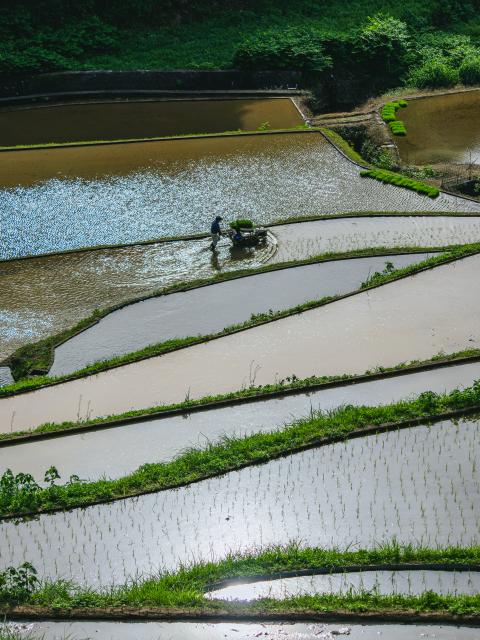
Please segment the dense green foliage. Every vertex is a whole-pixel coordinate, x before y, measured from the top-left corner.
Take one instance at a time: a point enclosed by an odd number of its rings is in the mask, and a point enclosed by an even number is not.
[[[480,84],[480,55],[469,58],[463,62],[459,69],[459,74],[461,82],[466,85],[475,85]]]
[[[292,453],[308,446],[320,446],[331,438],[346,438],[357,430],[387,424],[395,425],[404,420],[431,418],[446,411],[463,410],[480,406],[480,381],[465,389],[452,391],[448,394],[438,394],[428,391],[420,394],[418,398],[378,407],[346,406],[327,412],[318,411],[297,420],[288,426],[269,433],[258,433],[238,438],[225,436],[219,443],[210,443],[203,449],[188,449],[170,462],[144,464],[134,472],[122,478],[114,480],[101,479],[93,482],[84,482],[73,476],[66,485],[57,485],[55,481],[59,475],[53,467],[47,471],[49,484],[46,488],[40,487],[28,473],[14,475],[8,469],[0,481],[0,516],[29,514],[50,510],[79,507],[184,485]]]
[[[90,0],[80,3],[69,0],[18,0],[3,7],[0,28],[0,73],[19,73],[66,69],[102,68],[121,69],[157,68],[164,69],[197,69],[230,68],[236,64],[247,68],[300,69],[316,76],[319,72],[342,79],[355,78],[359,87],[373,91],[400,85],[404,77],[414,80],[417,76],[407,73],[435,60],[455,71],[467,60],[479,55],[480,22],[476,0],[406,0],[400,3],[389,0],[359,0],[355,2],[302,0],[293,4],[285,0],[245,0],[224,2],[201,0],[174,2],[170,0]]]
[[[281,30],[270,30],[257,33],[244,41],[239,47],[235,54],[234,65],[240,68],[255,69],[286,69],[322,71],[332,67],[332,59],[325,51],[322,32],[310,27],[289,27]]]
[[[381,182],[409,189],[432,198],[438,197],[440,193],[439,189],[425,183],[401,175],[393,172],[381,169],[363,170],[360,175],[363,177],[369,177]]]
[[[441,61],[431,60],[421,66],[412,70],[409,77],[409,81],[412,85],[421,89],[428,89],[447,88],[455,86],[459,81],[458,71],[454,68]]]

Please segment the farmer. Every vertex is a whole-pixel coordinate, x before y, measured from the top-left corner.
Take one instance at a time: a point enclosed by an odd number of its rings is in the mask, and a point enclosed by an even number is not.
[[[211,229],[211,234],[212,242],[210,246],[211,251],[216,251],[216,246],[222,234],[220,224],[224,219],[220,216],[216,216],[214,221],[212,222]]]

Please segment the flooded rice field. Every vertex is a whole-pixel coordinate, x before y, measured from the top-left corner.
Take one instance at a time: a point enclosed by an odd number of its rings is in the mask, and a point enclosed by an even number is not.
[[[252,131],[267,121],[271,129],[291,128],[304,123],[303,119],[292,100],[288,98],[273,98],[269,99],[179,100],[156,100],[77,103],[0,108],[0,138],[2,146],[30,145],[95,140],[113,140],[133,138],[145,138],[202,133],[209,133],[239,130]]]
[[[8,385],[14,381],[9,368],[7,367],[0,367],[0,386]]]
[[[201,447],[217,442],[224,436],[239,437],[253,433],[273,431],[317,410],[329,411],[346,404],[357,405],[382,405],[413,397],[426,390],[441,393],[469,386],[480,378],[480,362],[444,367],[351,385],[343,385],[333,388],[301,393],[175,416],[159,418],[111,428],[72,435],[65,433],[60,437],[0,448],[0,476],[9,467],[16,473],[29,471],[39,483],[43,480],[45,471],[53,464],[61,475],[60,483],[66,482],[73,475],[93,480],[103,477],[117,478],[132,472],[144,463],[168,461],[189,447]]]
[[[476,595],[480,590],[480,572],[473,571],[402,570],[392,571],[380,570],[374,571],[351,572],[304,576],[235,584],[207,593],[209,598],[225,600],[256,600],[262,598],[284,599],[284,598],[322,593],[342,593],[372,591],[381,595],[398,594],[416,596],[428,591],[444,595]]]
[[[303,259],[330,251],[339,252],[376,246],[394,247],[411,246],[441,246],[480,241],[480,218],[463,216],[459,217],[399,217],[333,219],[273,227],[271,231],[278,237],[279,245],[277,251],[273,239],[262,249],[243,251],[233,250],[228,240],[221,240],[217,257],[208,250],[209,240],[167,243],[76,253],[0,263],[0,276],[2,280],[0,291],[0,358],[5,358],[17,348],[72,326],[98,308],[104,308],[153,293],[163,287],[181,281],[211,277],[220,271],[255,267],[267,261],[280,262],[296,259]]]
[[[294,216],[308,216],[339,212],[372,210],[480,212],[479,203],[444,194],[433,200],[402,188],[360,178],[358,167],[345,158],[317,132],[301,132],[284,135],[273,134],[163,141],[75,148],[65,148],[4,152],[0,154],[0,224],[2,231],[1,259],[96,245],[125,243],[165,236],[175,236],[208,230],[212,218],[219,213],[227,220],[247,217],[263,224]]]
[[[209,240],[159,243],[150,245],[74,253],[0,263],[0,358],[6,357],[17,348],[73,326],[81,319],[90,316],[95,309],[103,309],[139,297],[149,295],[168,285],[198,278],[211,278],[221,271],[257,267],[266,262],[275,253],[276,245],[272,236],[265,246],[254,251],[233,249],[224,242],[215,256],[208,249]]]
[[[17,624],[17,628],[22,627],[45,640],[95,640],[99,638],[103,640],[197,640],[253,640],[264,635],[271,640],[336,640],[345,636],[350,640],[376,640],[380,637],[390,640],[419,640],[423,639],[448,640],[478,640],[479,631],[477,628],[420,624],[403,625],[399,624],[352,624],[348,621],[327,624],[319,623],[286,623],[282,624],[229,622],[225,623],[159,622],[116,622],[88,621],[66,622],[59,621],[27,622]]]
[[[265,313],[287,309],[311,300],[319,300],[324,297],[342,294],[355,290],[376,271],[384,271],[387,262],[399,268],[424,260],[429,254],[416,254],[356,259],[308,265],[243,278],[210,286],[151,299],[125,307],[104,318],[97,324],[59,346],[55,351],[55,356],[50,375],[64,375],[80,369],[93,362],[132,352],[152,344],[162,342],[177,337],[195,336],[218,332],[227,327],[249,320],[253,314]]]
[[[270,261],[281,262],[296,259],[303,259],[325,253],[351,251],[374,247],[386,247],[419,246],[430,247],[477,242],[480,237],[480,218],[476,216],[472,217],[416,217],[393,217],[370,217],[324,220],[297,224],[279,225],[271,228],[278,240],[278,250]]]
[[[402,110],[401,119],[406,123],[407,136],[395,138],[402,160],[408,164],[420,165],[442,163],[472,163],[480,164],[480,91],[476,90],[440,96],[434,96],[409,101],[408,108]]]
[[[387,367],[413,360],[425,360],[439,353],[453,353],[478,346],[480,335],[477,319],[480,312],[480,285],[478,277],[479,255],[469,257],[303,313],[202,344],[107,371],[96,375],[0,400],[0,428],[5,431],[29,428],[48,422],[60,422],[120,413],[124,411],[171,403],[234,391],[246,387],[275,382],[293,375],[300,379],[314,375],[334,375],[362,373],[380,366]]]
[[[66,578],[85,585],[100,586],[124,583],[133,577],[149,575],[196,561],[221,559],[228,553],[258,549],[267,545],[284,545],[296,539],[303,545],[342,549],[367,548],[395,538],[399,543],[435,547],[473,545],[478,541],[478,507],[480,496],[480,475],[477,462],[480,451],[479,422],[474,418],[453,423],[448,421],[365,437],[307,451],[261,465],[249,467],[185,487],[63,513],[41,515],[30,521],[0,523],[2,546],[0,569],[26,561],[32,562],[42,577]]]

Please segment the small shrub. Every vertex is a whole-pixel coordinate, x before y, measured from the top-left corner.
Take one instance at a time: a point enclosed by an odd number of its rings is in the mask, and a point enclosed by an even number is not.
[[[455,86],[459,81],[459,75],[457,70],[442,62],[432,60],[419,67],[414,69],[411,72],[408,79],[408,83],[420,89],[427,88],[445,88]]]
[[[480,56],[468,59],[463,62],[459,69],[459,77],[463,84],[468,85],[473,85],[480,84]]]
[[[0,573],[0,602],[5,602],[13,604],[25,601],[38,585],[37,571],[30,563],[26,562],[17,568],[9,567],[4,571]]]

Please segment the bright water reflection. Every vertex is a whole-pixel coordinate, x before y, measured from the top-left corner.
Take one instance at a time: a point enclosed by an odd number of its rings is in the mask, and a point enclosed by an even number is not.
[[[212,216],[220,214],[229,219],[244,216],[265,224],[285,217],[320,215],[333,212],[378,210],[397,211],[480,211],[480,204],[442,194],[438,199],[433,200],[404,189],[361,178],[357,167],[342,156],[318,134],[305,132],[296,134],[199,139],[92,147],[9,152],[0,154],[1,182],[5,188],[0,194],[0,222],[3,238],[0,256],[5,258],[101,244],[116,244],[164,236],[173,236],[208,230]]]

